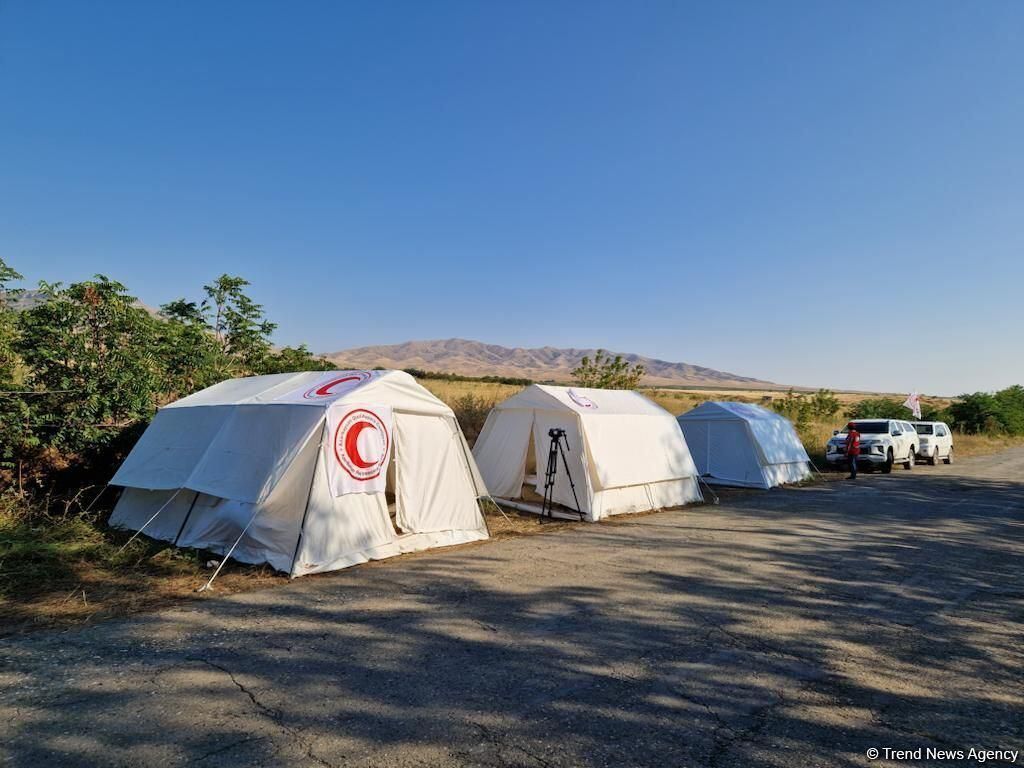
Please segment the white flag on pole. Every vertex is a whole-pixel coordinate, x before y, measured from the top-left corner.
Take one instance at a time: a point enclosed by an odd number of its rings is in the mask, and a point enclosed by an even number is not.
[[[916,391],[909,394],[903,405],[905,407],[911,410],[914,417],[920,420],[922,416],[920,398]]]

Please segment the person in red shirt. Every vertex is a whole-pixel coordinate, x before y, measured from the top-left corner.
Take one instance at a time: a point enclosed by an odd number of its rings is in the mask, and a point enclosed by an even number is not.
[[[860,454],[860,434],[857,430],[854,423],[850,422],[847,426],[847,435],[845,443],[847,457],[849,462],[850,472],[849,479],[857,479],[857,461]]]

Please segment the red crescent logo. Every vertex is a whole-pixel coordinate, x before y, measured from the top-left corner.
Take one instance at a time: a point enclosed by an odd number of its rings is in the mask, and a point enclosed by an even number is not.
[[[364,429],[377,429],[374,425],[367,421],[357,421],[348,430],[345,437],[345,452],[349,458],[355,465],[361,469],[368,469],[374,466],[374,462],[366,462],[359,453],[358,446],[358,438]]]
[[[318,388],[314,391],[314,395],[319,396],[330,396],[332,393],[331,388],[349,381],[359,381],[358,377],[354,376],[349,376],[336,379]]]
[[[390,440],[387,428],[382,419],[374,412],[361,408],[357,408],[343,415],[333,436],[333,448],[336,461],[349,476],[358,481],[367,481],[378,477],[386,465],[389,454],[389,446]],[[371,430],[377,434],[379,441],[379,453],[370,461],[359,450],[359,437],[365,430]]]
[[[373,373],[368,371],[352,371],[303,392],[303,399],[314,400],[321,398],[337,397],[347,391],[353,389],[372,378]]]

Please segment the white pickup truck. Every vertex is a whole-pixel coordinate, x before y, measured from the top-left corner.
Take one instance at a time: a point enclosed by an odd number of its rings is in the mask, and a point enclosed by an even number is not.
[[[947,464],[953,464],[953,443],[952,432],[948,425],[942,422],[922,422],[913,422],[915,429],[919,436],[918,458],[927,459],[930,465],[937,465],[940,460]]]
[[[902,463],[905,469],[909,470],[914,467],[920,444],[918,434],[909,422],[892,419],[861,419],[852,421],[861,436],[860,442],[861,450],[857,464],[872,467],[879,467],[883,473],[890,473],[895,462]],[[847,434],[845,426],[842,431],[836,431],[826,446],[826,461],[833,466],[840,466],[846,464],[845,443]]]

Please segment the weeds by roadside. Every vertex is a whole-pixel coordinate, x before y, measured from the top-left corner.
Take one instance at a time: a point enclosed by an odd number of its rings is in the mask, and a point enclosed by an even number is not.
[[[495,405],[495,401],[479,395],[468,393],[454,398],[450,404],[470,446],[474,445],[485,423],[487,416]]]
[[[176,600],[194,596],[194,591],[209,575],[204,566],[210,556],[195,550],[178,549],[142,536],[125,546],[130,534],[109,529],[103,524],[110,509],[86,509],[80,492],[74,499],[34,501],[11,492],[0,497],[0,634],[56,624],[86,621],[98,615],[108,616],[155,608]],[[269,569],[232,563],[217,580],[218,593],[228,593],[284,579]]]

